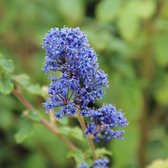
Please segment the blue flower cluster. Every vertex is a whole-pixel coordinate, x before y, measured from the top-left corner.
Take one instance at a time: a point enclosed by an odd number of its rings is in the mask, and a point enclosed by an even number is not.
[[[92,110],[94,109],[89,110],[88,116],[90,120],[90,122],[87,126],[87,129],[85,130],[85,134],[94,135],[97,142],[101,140],[102,139],[108,141],[112,138],[118,138],[123,139],[123,135],[124,131],[122,130],[116,131],[118,130],[114,130],[115,127],[124,127],[128,125],[127,121],[122,112],[118,111],[117,111],[115,107],[111,105],[104,105],[103,107],[97,110]]]
[[[98,159],[100,160],[96,160],[94,163],[93,168],[108,168],[108,166],[109,160],[105,159]]]
[[[82,163],[82,164],[77,167],[79,168],[89,168],[88,164],[86,163]]]
[[[95,161],[94,162],[92,168],[108,168],[108,166],[109,160],[105,158],[103,159],[99,159]],[[79,166],[77,167],[79,168],[89,168],[88,164],[87,163],[83,163]]]
[[[48,92],[50,96],[44,104],[46,111],[53,109],[56,107],[60,107],[60,111],[56,114],[57,118],[61,118],[65,116],[71,117],[76,115],[76,109],[79,108],[81,115],[89,119],[88,129],[84,132],[90,135],[94,135],[96,139],[100,139],[121,138],[124,131],[115,131],[111,128],[118,126],[126,126],[127,122],[122,113],[117,111],[112,105],[104,106],[97,110],[93,110],[87,106],[91,103],[95,103],[97,99],[103,98],[104,91],[104,87],[108,86],[107,76],[104,71],[100,70],[97,61],[97,56],[93,49],[89,46],[88,40],[85,34],[81,32],[79,28],[65,28],[60,29],[56,28],[52,28],[46,35],[43,42],[42,46],[46,52],[46,56],[44,66],[43,68],[45,72],[49,77],[51,81]]]

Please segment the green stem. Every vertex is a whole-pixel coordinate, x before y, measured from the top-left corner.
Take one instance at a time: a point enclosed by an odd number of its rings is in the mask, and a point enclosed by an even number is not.
[[[95,146],[93,142],[91,137],[86,137],[86,142],[87,140],[88,145],[90,148],[92,152],[93,157],[95,160],[98,159],[96,152]],[[80,113],[78,107],[77,110],[77,118],[81,126],[83,132],[84,131],[86,130],[86,125],[82,115]]]

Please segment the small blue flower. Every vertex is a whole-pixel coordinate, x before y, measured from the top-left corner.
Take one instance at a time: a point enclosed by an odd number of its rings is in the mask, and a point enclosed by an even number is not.
[[[86,163],[82,163],[82,164],[77,167],[79,168],[89,168],[88,164]]]
[[[94,163],[93,168],[108,168],[108,166],[109,160],[107,159],[98,159],[100,160],[96,160]]]

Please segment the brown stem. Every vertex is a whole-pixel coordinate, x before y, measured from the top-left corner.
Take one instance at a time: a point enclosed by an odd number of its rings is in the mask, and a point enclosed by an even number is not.
[[[61,133],[58,128],[54,125],[53,126],[53,123],[50,124],[47,120],[42,117],[40,119],[40,123],[47,128],[55,135],[63,141],[69,148],[69,149],[74,150],[76,149],[76,146],[68,139],[63,135]],[[36,111],[34,107],[31,104],[23,95],[20,89],[18,88],[17,88],[13,90],[13,94],[28,110],[32,111]]]
[[[17,98],[27,109],[31,111],[35,111],[35,109],[31,104],[22,94],[21,90],[17,87],[17,88],[12,91],[14,92],[12,92],[15,97],[17,97]]]
[[[95,160],[98,159],[96,152],[95,146],[91,138],[90,137],[86,137],[87,142],[92,152],[93,156],[93,157]],[[81,114],[80,113],[78,107],[77,109],[77,118],[81,126],[83,132],[84,131],[86,130],[86,125],[84,120]]]
[[[148,115],[150,110],[149,106],[151,99],[151,97],[149,93],[150,85],[154,75],[154,60],[152,51],[150,41],[148,41],[143,49],[143,51],[141,57],[141,66],[140,71],[141,77],[145,84],[142,91],[143,99],[143,103],[142,114],[140,120],[140,134],[141,136],[139,146],[139,165],[141,168],[145,168],[146,160],[146,149],[148,141],[149,134],[149,130]],[[151,34],[154,32],[151,21],[147,21],[143,23],[146,31],[146,36],[150,38]]]

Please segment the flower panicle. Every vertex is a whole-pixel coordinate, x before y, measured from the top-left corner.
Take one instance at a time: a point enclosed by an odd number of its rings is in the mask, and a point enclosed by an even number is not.
[[[48,92],[49,97],[44,104],[44,108],[48,111],[53,109],[56,107],[60,107],[60,111],[56,115],[57,118],[61,118],[65,116],[71,117],[76,115],[76,108],[79,107],[80,109],[80,113],[83,117],[88,118],[89,123],[87,124],[87,128],[84,133],[86,134],[94,136],[97,141],[104,139],[109,140],[112,138],[118,138],[122,139],[123,133],[125,131],[117,131],[113,129],[116,127],[122,127],[127,125],[127,121],[122,112],[116,110],[115,106],[109,105],[105,105],[101,108],[97,110],[89,107],[90,104],[94,104],[97,100],[102,98],[104,94],[104,88],[108,87],[108,83],[107,76],[104,71],[100,70],[99,65],[97,62],[97,56],[93,48],[90,47],[86,34],[82,32],[79,28],[69,28],[65,27],[61,29],[57,28],[52,28],[46,35],[43,42],[42,47],[46,50],[46,55],[44,64],[43,69],[48,76],[51,81]]]

